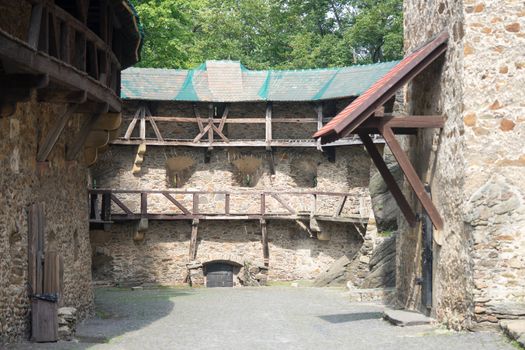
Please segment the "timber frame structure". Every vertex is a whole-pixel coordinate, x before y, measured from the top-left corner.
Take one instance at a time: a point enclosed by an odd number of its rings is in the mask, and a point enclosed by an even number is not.
[[[142,36],[138,19],[131,5],[125,1],[103,0],[98,1],[82,0],[71,1],[53,0],[23,0],[15,5],[21,10],[26,11],[29,18],[28,28],[24,28],[25,34],[9,31],[0,25],[0,51],[1,73],[0,116],[9,116],[15,112],[17,103],[29,101],[35,95],[38,102],[58,103],[66,106],[64,112],[58,117],[49,134],[44,137],[37,156],[39,162],[45,161],[51,152],[71,116],[75,113],[82,113],[86,116],[74,144],[68,145],[67,160],[77,159],[96,123],[101,123],[108,112],[120,113],[121,109],[120,90],[121,70],[137,62],[142,42]]]
[[[388,168],[379,152],[372,142],[369,135],[379,133],[384,139],[386,144],[392,152],[421,205],[430,218],[436,229],[441,230],[444,224],[442,217],[434,205],[416,171],[395,137],[396,134],[401,134],[395,125],[399,120],[404,127],[410,127],[416,131],[422,128],[443,128],[445,120],[443,116],[408,116],[401,119],[399,117],[389,118],[380,117],[374,129],[366,128],[367,124],[378,117],[376,111],[394,96],[397,91],[412,80],[438,58],[446,52],[449,35],[445,32],[438,35],[435,39],[406,57],[386,75],[355,100],[314,135],[323,144],[333,142],[350,134],[358,134],[378,169],[409,225],[415,227],[419,218],[409,204]]]

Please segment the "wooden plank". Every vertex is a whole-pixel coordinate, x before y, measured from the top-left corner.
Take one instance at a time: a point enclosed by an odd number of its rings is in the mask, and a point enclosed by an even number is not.
[[[193,262],[196,258],[197,254],[197,245],[198,231],[199,219],[194,219],[192,222],[192,228],[190,241],[189,256],[189,260]]]
[[[45,139],[37,154],[37,161],[42,162],[46,160],[56,144],[66,125],[69,119],[79,106],[75,104],[71,104],[67,106],[64,112],[55,123]]]
[[[44,229],[45,231],[45,208],[43,203],[39,203],[37,206],[37,240],[36,263],[36,286],[34,290],[35,294],[41,294],[43,291],[43,282],[44,276],[43,265],[43,261],[45,246]]]
[[[49,13],[49,54],[57,58],[60,58],[60,38],[59,25],[57,19],[53,13]]]
[[[151,116],[151,113],[148,107],[146,106],[145,105],[146,117],[147,119],[150,123],[156,135],[157,139],[157,140],[161,141],[165,141],[164,140],[160,131],[156,123]]]
[[[414,228],[417,223],[417,219],[409,204],[390,171],[384,160],[368,134],[359,134],[360,137],[365,147],[379,172],[402,213],[410,226]]]
[[[59,254],[55,251],[45,251],[44,278],[44,282],[43,293],[52,294],[56,294],[60,293],[60,282],[59,259]]]
[[[57,305],[56,303],[38,299],[33,299],[31,305],[32,310],[31,314],[32,324],[31,331],[32,335],[31,340],[38,342],[55,342],[58,338],[58,320]]]
[[[140,113],[141,108],[138,108],[132,120],[128,126],[128,127],[124,136],[124,139],[129,140],[135,127],[138,120],[138,118],[141,112]]]
[[[391,128],[387,127],[382,127],[380,130],[387,144],[402,170],[421,204],[429,216],[437,230],[443,230],[443,221],[441,216],[429,196],[410,161],[395,138],[395,136]]]
[[[153,116],[152,114],[152,119],[159,122],[168,122],[191,123],[197,123],[197,125],[200,120],[202,127],[202,119],[187,117],[180,117],[165,115],[167,116]],[[224,120],[224,124],[266,124],[266,118],[228,118]],[[317,118],[272,118],[272,123],[280,123],[303,124],[308,124],[317,123]],[[222,119],[214,118],[213,121],[214,124],[221,124]]]
[[[108,109],[108,104],[102,104],[97,112],[94,113],[87,117],[82,125],[80,130],[75,137],[73,144],[68,147],[66,154],[66,160],[71,161],[76,160],[81,152],[88,137],[93,127],[96,123],[103,113],[107,113]]]
[[[71,62],[71,52],[70,47],[71,39],[70,34],[71,36],[71,31],[69,26],[63,22],[62,22],[60,26],[61,26],[60,35],[60,59],[68,64],[72,63]]]
[[[47,54],[49,53],[49,11],[47,7],[44,7],[43,9],[41,26],[39,40],[37,49]]]
[[[111,193],[107,192],[102,194],[101,213],[101,220],[106,222],[111,221]]]
[[[186,215],[191,215],[190,211],[186,208],[178,201],[167,192],[162,192],[163,195],[179,209]]]
[[[265,219],[260,219],[261,231],[262,238],[261,239],[263,254],[263,258],[264,264],[265,266],[269,266],[269,252],[268,237],[267,224]]]
[[[111,200],[118,206],[128,215],[133,215],[132,211],[125,205],[113,194],[111,194]]]
[[[296,211],[290,206],[281,198],[279,194],[275,193],[271,193],[270,195],[275,199],[283,206],[292,214],[296,214]]]
[[[42,21],[43,12],[43,8],[44,8],[42,3],[37,3],[32,6],[31,13],[29,29],[28,38],[27,42],[30,47],[34,49],[37,49],[39,41]]]
[[[333,216],[336,217],[342,216],[341,215],[348,196],[345,195],[341,200]]]
[[[214,133],[213,126],[214,128],[213,119],[214,108],[213,104],[209,104],[208,107],[208,140],[210,147],[213,143],[214,139]]]
[[[356,133],[359,133],[361,129],[377,129],[381,126],[392,128],[443,128],[445,121],[445,117],[438,115],[431,115],[425,116],[421,115],[403,116],[386,115],[383,117],[372,117],[367,120],[357,128]]]

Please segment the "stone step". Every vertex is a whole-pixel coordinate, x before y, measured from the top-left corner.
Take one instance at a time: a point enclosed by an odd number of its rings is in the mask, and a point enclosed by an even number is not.
[[[413,326],[426,325],[431,324],[434,320],[431,318],[417,312],[411,311],[390,309],[386,308],[384,312],[384,319],[392,324],[396,326],[404,327]]]
[[[503,331],[506,335],[520,344],[520,346],[525,347],[525,320],[504,320],[500,322],[500,326]]]

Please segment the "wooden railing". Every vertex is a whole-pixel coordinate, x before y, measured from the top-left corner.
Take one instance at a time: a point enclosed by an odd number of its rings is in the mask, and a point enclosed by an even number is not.
[[[131,221],[145,218],[155,220],[190,220],[194,219],[215,220],[282,219],[304,219],[313,218],[323,221],[366,223],[369,215],[369,204],[364,202],[362,198],[358,198],[347,193],[331,192],[285,192],[249,191],[241,192],[217,191],[213,192],[197,191],[185,191],[167,190],[163,191],[149,190],[125,190],[93,189],[89,191],[90,207],[90,223],[110,223],[116,221]]]
[[[112,45],[113,39],[113,19],[111,6],[106,3],[100,10],[100,27],[101,37],[88,28],[87,24],[82,22],[60,7],[50,2],[35,0],[29,0],[32,6],[29,31],[27,41],[28,45],[34,49],[45,53],[85,73],[112,90],[118,95],[120,87],[120,81],[119,76],[121,67],[118,59],[113,51]]]

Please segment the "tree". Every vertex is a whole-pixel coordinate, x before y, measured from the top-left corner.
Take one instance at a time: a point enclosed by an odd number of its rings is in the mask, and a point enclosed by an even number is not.
[[[146,38],[141,66],[180,68],[194,67],[208,59],[226,59],[239,60],[250,69],[285,68],[293,69],[338,66],[398,59],[402,54],[402,0],[192,0],[134,0],[144,26]]]

